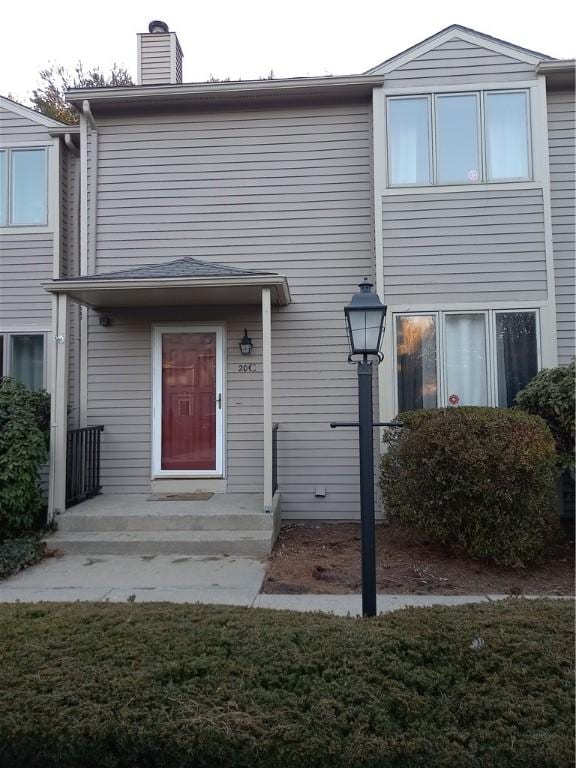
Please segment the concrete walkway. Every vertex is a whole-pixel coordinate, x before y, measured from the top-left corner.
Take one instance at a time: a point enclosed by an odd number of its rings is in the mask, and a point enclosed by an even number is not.
[[[302,611],[321,611],[339,615],[358,616],[361,612],[361,596],[356,594],[342,595],[287,595],[259,594],[266,570],[261,560],[244,557],[203,556],[107,556],[91,557],[71,555],[48,559],[0,584],[0,602],[58,602],[62,601],[159,602],[222,604]],[[384,613],[407,607],[423,607],[435,605],[459,605],[504,599],[506,595],[476,595],[456,596],[380,595],[378,599],[378,611]]]

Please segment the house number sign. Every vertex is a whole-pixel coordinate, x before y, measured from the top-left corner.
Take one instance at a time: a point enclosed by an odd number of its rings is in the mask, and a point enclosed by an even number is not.
[[[255,372],[256,370],[256,364],[254,363],[245,363],[243,364],[238,364],[238,372],[248,373],[249,372]]]

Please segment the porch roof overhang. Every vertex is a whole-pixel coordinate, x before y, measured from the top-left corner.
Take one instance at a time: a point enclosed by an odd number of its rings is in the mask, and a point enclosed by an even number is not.
[[[45,290],[53,294],[66,294],[71,300],[94,309],[207,305],[236,305],[261,304],[262,288],[270,288],[272,304],[287,305],[291,301],[287,277],[276,273],[242,269],[228,265],[204,262],[196,259],[186,257],[162,264],[153,264],[105,274],[51,280],[41,284]]]

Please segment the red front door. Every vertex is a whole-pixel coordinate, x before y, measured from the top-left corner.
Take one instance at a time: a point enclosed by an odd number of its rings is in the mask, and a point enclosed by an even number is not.
[[[216,470],[216,333],[212,332],[162,333],[162,403],[161,470]]]

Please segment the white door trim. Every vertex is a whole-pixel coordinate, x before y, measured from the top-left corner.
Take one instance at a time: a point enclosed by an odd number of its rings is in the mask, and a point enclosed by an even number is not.
[[[224,380],[225,340],[224,326],[213,324],[152,324],[152,478],[165,478],[172,477],[177,478],[224,477],[224,423],[225,403]],[[196,332],[212,332],[216,334],[216,398],[221,395],[220,406],[216,408],[216,470],[162,470],[161,465],[162,403],[162,346],[161,341],[163,333],[194,333]]]

